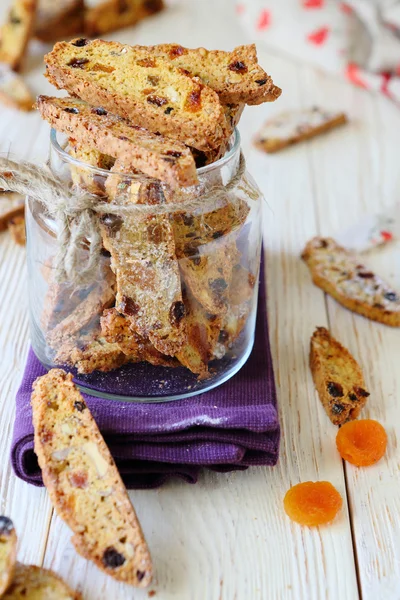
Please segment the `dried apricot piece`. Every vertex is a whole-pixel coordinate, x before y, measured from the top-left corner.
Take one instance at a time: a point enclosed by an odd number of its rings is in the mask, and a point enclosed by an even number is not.
[[[354,465],[359,466],[369,466],[379,461],[385,453],[387,445],[387,435],[385,430],[381,424],[375,420],[368,419],[363,420],[349,421],[340,428],[336,437],[336,442],[337,448],[342,458]]]
[[[300,483],[290,488],[286,494],[284,500],[284,509],[288,516],[294,521],[302,525],[311,526],[316,526],[328,523],[334,519],[342,506],[342,497],[336,489],[331,483],[326,481],[317,482],[307,481],[309,482]]]

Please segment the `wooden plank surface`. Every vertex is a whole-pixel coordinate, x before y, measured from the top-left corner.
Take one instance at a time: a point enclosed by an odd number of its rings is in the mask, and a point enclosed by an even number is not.
[[[250,169],[265,193],[265,237],[271,342],[277,380],[282,431],[281,456],[277,468],[254,468],[246,472],[222,475],[204,473],[196,487],[174,481],[159,490],[130,492],[148,540],[156,566],[155,597],[160,599],[205,600],[291,600],[358,599],[356,560],[363,599],[398,600],[400,567],[399,480],[396,442],[400,420],[399,332],[349,314],[311,285],[309,274],[299,258],[304,243],[315,234],[330,234],[356,222],[360,214],[395,202],[400,177],[396,160],[400,114],[387,102],[307,67],[292,64],[289,60],[261,53],[261,61],[284,91],[279,103],[246,109],[241,126],[243,145]],[[14,412],[14,398],[23,370],[28,344],[27,302],[24,251],[14,246],[6,233],[0,236],[0,479],[1,511],[13,517],[20,533],[20,560],[49,565],[83,591],[85,599],[147,599],[148,591],[137,591],[112,581],[74,552],[68,528],[53,514],[45,491],[31,487],[14,478],[9,465],[9,451]],[[388,428],[390,447],[387,457],[375,467],[359,470],[343,464],[335,449],[335,430],[318,404],[308,369],[308,342],[315,325],[328,325],[363,363],[372,394],[366,414],[381,421]],[[247,40],[233,16],[231,0],[189,0],[137,28],[111,36],[126,42],[149,43],[172,40],[188,45],[230,48]],[[250,140],[264,118],[286,108],[297,108],[311,103],[347,109],[353,118],[350,127],[269,158],[252,149]],[[284,514],[281,501],[289,486],[303,480],[330,480],[345,498],[343,512],[333,525],[310,531],[291,523]],[[35,115],[22,115],[2,109],[0,116],[0,151],[39,162],[47,156],[49,128]],[[389,248],[372,256],[371,263],[400,288],[400,249]],[[49,93],[38,57],[42,49],[36,46],[28,79],[37,92]]]

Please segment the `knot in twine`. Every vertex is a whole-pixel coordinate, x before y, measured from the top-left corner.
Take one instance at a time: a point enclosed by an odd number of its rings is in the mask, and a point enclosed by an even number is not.
[[[183,198],[180,202],[174,202],[157,205],[131,203],[123,205],[111,201],[106,203],[101,197],[92,194],[81,188],[75,189],[71,188],[68,183],[53,175],[48,169],[26,162],[18,163],[4,157],[0,157],[0,187],[29,197],[41,203],[45,208],[49,216],[55,221],[58,247],[54,262],[55,275],[58,282],[68,281],[78,286],[88,285],[96,279],[103,244],[100,228],[99,218],[106,214],[125,216],[139,214],[167,214],[175,212],[189,212],[206,206],[215,207],[222,196],[226,199],[228,193],[235,188],[254,200],[259,198],[260,194],[245,176],[246,166],[243,154],[241,154],[237,172],[227,185],[219,183],[204,191],[201,185],[183,188],[184,193],[175,195]],[[87,250],[87,260],[82,262],[82,246]]]

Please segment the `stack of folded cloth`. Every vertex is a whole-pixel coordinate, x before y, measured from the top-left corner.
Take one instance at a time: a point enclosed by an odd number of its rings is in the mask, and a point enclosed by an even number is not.
[[[190,483],[195,483],[202,467],[221,472],[245,469],[253,465],[274,466],[278,458],[280,435],[273,370],[269,344],[264,281],[261,281],[254,350],[249,359],[236,376],[223,385],[209,392],[182,400],[159,403],[131,403],[99,398],[85,394],[85,399],[111,451],[128,488],[146,488],[157,487],[173,476],[177,476]],[[31,350],[29,355],[24,377],[16,398],[16,416],[11,454],[13,468],[18,477],[31,484],[42,485],[41,474],[33,448],[33,430],[30,398],[33,381],[46,372]]]

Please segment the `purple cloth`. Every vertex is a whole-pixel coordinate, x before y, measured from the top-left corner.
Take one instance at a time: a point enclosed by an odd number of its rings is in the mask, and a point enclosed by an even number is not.
[[[245,469],[252,465],[275,465],[278,458],[280,433],[276,402],[276,394],[268,334],[264,277],[261,277],[255,343],[253,351],[247,362],[235,376],[223,385],[208,392],[186,399],[163,403],[131,403],[102,399],[84,393],[85,399],[107,443],[128,488],[150,488],[159,486],[173,476],[177,476],[190,483],[196,483],[200,471],[203,467],[222,472]],[[16,398],[16,415],[11,452],[12,465],[16,475],[25,481],[37,486],[42,485],[41,473],[33,449],[33,430],[30,400],[32,385],[36,378],[47,372],[30,349],[24,376]]]

